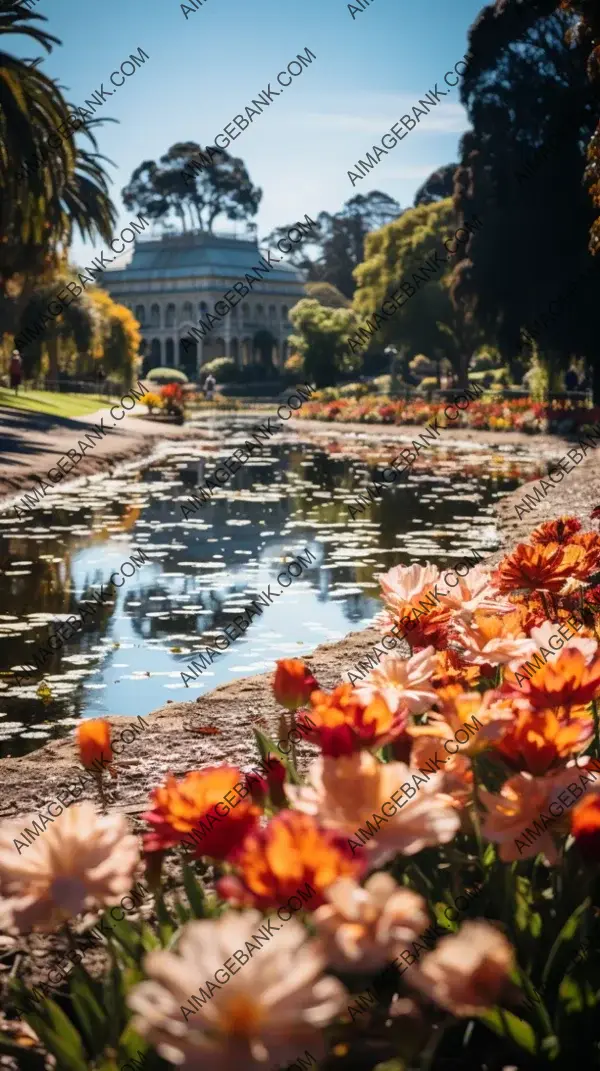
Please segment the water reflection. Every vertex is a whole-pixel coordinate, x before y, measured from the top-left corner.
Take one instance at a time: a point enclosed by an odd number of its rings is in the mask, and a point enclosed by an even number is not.
[[[275,658],[307,653],[323,641],[336,639],[367,624],[379,607],[377,575],[394,564],[428,559],[450,564],[472,547],[488,553],[498,546],[492,515],[495,500],[543,468],[523,451],[445,447],[420,458],[403,482],[390,486],[352,522],[346,507],[398,449],[394,441],[341,440],[338,429],[316,445],[289,437],[281,444],[266,444],[203,509],[184,520],[180,505],[245,438],[245,421],[224,416],[213,425],[219,439],[172,445],[169,453],[142,471],[135,468],[122,475],[95,477],[68,494],[54,487],[51,500],[27,519],[0,518],[0,555],[5,611],[0,617],[0,754],[20,754],[34,749],[50,736],[65,735],[81,716],[148,713],[169,699],[190,699],[232,678],[269,669]],[[318,559],[186,690],[180,674],[195,653],[250,603],[281,572],[281,563],[308,547]],[[77,613],[77,603],[92,596],[137,546],[151,559],[48,661],[42,673],[16,688],[12,670],[31,664],[33,651],[46,640],[52,623]],[[40,681],[48,683],[49,694],[40,693]]]

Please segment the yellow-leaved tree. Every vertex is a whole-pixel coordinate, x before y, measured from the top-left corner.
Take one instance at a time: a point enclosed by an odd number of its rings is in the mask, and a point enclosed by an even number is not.
[[[126,386],[130,386],[138,372],[141,362],[139,350],[141,340],[140,325],[128,308],[116,302],[103,290],[94,288],[90,293],[90,297],[95,306],[100,318],[100,327],[93,353],[94,360],[102,363],[105,373],[122,379]]]

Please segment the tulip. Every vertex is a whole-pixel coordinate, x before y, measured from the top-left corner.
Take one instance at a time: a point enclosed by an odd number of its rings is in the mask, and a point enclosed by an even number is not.
[[[273,688],[276,701],[292,712],[308,703],[311,693],[319,688],[318,683],[305,663],[299,659],[283,659],[276,662],[277,666]]]
[[[110,723],[105,719],[95,719],[82,722],[77,729],[77,735],[80,761],[85,768],[92,769],[99,766],[99,773],[103,769],[102,760],[113,762],[113,756],[111,741],[111,730]]]

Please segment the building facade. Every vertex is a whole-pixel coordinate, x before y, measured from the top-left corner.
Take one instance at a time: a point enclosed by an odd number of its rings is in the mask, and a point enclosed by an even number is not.
[[[140,323],[143,339],[141,350],[147,367],[162,365],[181,368],[191,379],[196,378],[203,364],[217,357],[229,356],[240,366],[252,363],[256,354],[255,338],[258,332],[269,332],[272,339],[272,360],[275,367],[281,367],[288,356],[288,337],[292,329],[288,317],[289,311],[304,295],[302,272],[288,263],[273,264],[270,273],[254,284],[247,295],[203,338],[182,345],[182,341],[209,311],[214,314],[214,306],[237,281],[245,282],[245,272],[252,274],[252,266],[261,263],[256,238],[223,236],[193,231],[159,238],[137,238],[131,263],[119,270],[106,270],[102,283],[113,299],[129,308]],[[262,353],[269,341],[262,338]]]

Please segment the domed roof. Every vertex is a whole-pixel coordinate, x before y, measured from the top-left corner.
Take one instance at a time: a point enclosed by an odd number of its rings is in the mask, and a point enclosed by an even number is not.
[[[129,282],[155,279],[176,278],[195,276],[200,278],[217,277],[237,279],[253,271],[254,265],[261,265],[260,252],[256,239],[214,235],[203,232],[194,231],[188,233],[150,238],[137,239],[132,259],[126,267],[113,270],[109,268],[105,274],[105,285],[109,287],[112,282]],[[286,256],[278,250],[271,250],[271,271],[261,277],[266,280],[284,282],[302,287],[304,280],[303,272],[284,260]],[[275,263],[278,257],[282,263]]]

